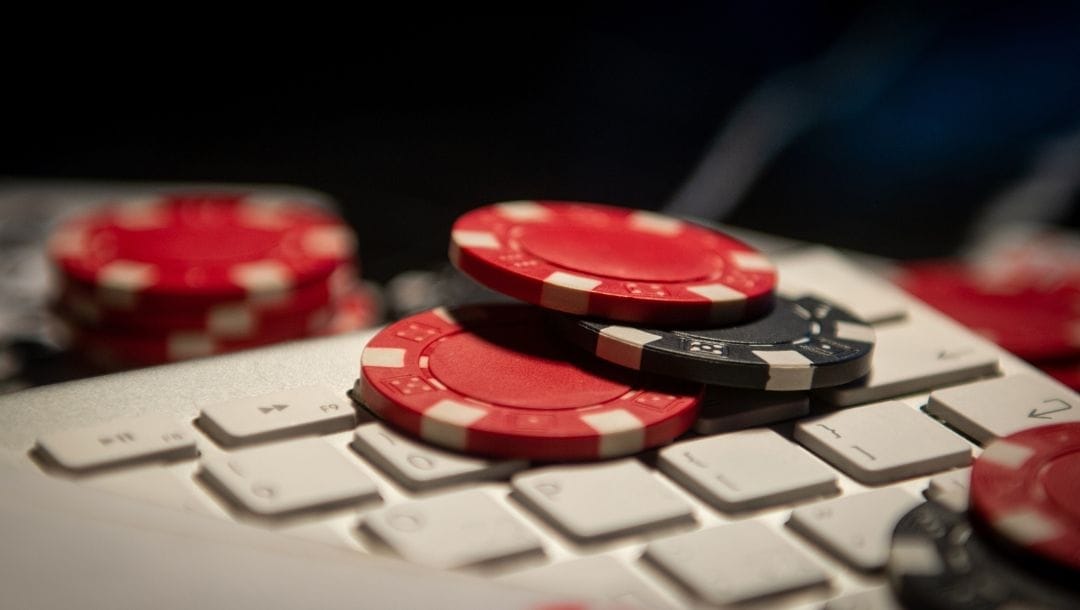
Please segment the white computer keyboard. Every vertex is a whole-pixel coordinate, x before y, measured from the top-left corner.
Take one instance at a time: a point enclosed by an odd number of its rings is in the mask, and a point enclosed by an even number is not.
[[[322,339],[35,389],[0,398],[0,445],[14,460],[85,485],[177,509],[251,523],[290,535],[442,569],[467,571],[523,587],[652,608],[679,608],[732,604],[767,607],[888,608],[892,602],[883,570],[895,521],[927,495],[958,505],[966,500],[966,469],[984,441],[1028,427],[1078,419],[1075,393],[831,251],[813,247],[771,253],[781,272],[781,291],[811,291],[840,304],[874,324],[878,336],[871,376],[856,385],[805,393],[769,393],[713,388],[694,431],[674,444],[636,457],[588,464],[545,465],[481,460],[436,449],[383,426],[346,395],[358,375],[359,357],[368,334]],[[1071,406],[1048,415],[1030,409],[1048,401]]]

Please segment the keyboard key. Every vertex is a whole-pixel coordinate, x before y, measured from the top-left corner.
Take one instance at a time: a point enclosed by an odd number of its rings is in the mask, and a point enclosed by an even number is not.
[[[805,416],[809,411],[809,399],[805,392],[783,392],[739,389],[708,385],[699,416],[694,425],[694,430],[701,434],[714,434],[755,427]]]
[[[432,446],[415,442],[380,424],[372,423],[357,428],[352,447],[388,473],[398,482],[410,490],[424,490],[471,481],[506,479],[513,473],[527,467],[528,463],[522,460],[506,461],[494,461],[471,457],[438,449]]]
[[[921,503],[920,499],[899,488],[886,488],[829,500],[797,508],[792,512],[788,525],[848,564],[863,571],[877,570],[884,567],[888,557],[893,531],[899,519],[915,506]]]
[[[764,507],[837,492],[836,477],[828,467],[772,430],[755,429],[714,436],[680,443],[668,447],[660,452],[659,466],[661,470],[720,510],[737,511]]]
[[[955,512],[967,511],[970,488],[970,467],[945,472],[930,478],[927,489],[923,492],[926,498],[937,502]]]
[[[149,461],[171,460],[196,457],[197,452],[194,434],[184,425],[167,416],[146,416],[138,418],[118,420],[105,424],[48,434],[38,439],[38,449],[48,458],[60,466],[73,471],[85,471]]]
[[[780,257],[777,262],[780,280],[778,291],[786,295],[819,294],[847,309],[866,322],[874,324],[903,319],[907,314],[906,296],[901,291],[891,284],[873,277],[864,270],[849,262],[836,252],[823,246],[801,250],[793,254]]]
[[[892,593],[889,586],[882,586],[842,596],[829,601],[824,605],[823,610],[902,610],[901,606]]]
[[[1029,428],[1058,423],[1080,421],[1080,395],[1044,378],[1021,374],[986,380],[932,392],[925,410],[972,438],[982,443]]]
[[[239,399],[205,407],[201,411],[199,423],[217,442],[225,446],[234,446],[306,435],[323,434],[352,428],[356,421],[356,415],[347,398],[322,387],[303,387],[260,396]]]
[[[996,374],[998,370],[998,357],[992,349],[974,341],[969,334],[962,334],[941,324],[925,322],[906,322],[876,329],[877,335],[871,373],[862,379],[845,385],[816,390],[815,395],[836,406],[847,406],[888,399]]]
[[[346,457],[320,438],[306,438],[283,443],[244,449],[223,456],[203,459],[201,463],[203,477],[219,491],[236,504],[258,515],[278,516],[301,511],[334,508],[376,499],[379,495],[374,482]]]
[[[693,522],[692,508],[659,481],[639,462],[630,459],[597,465],[548,467],[513,476],[512,483],[515,496],[528,506],[538,512],[571,538],[585,541],[641,532],[670,525]]]
[[[794,435],[797,441],[853,478],[867,484],[880,484],[968,465],[971,460],[971,450],[968,443],[928,416],[900,402],[884,402],[839,411],[823,416],[801,421],[796,425]]]
[[[827,577],[823,570],[778,534],[760,522],[744,521],[679,535],[648,543],[644,557],[679,582],[697,596],[712,604],[724,605],[827,583]]]
[[[433,567],[447,569],[471,566],[543,552],[540,541],[506,509],[480,490],[467,490],[375,510],[364,519],[363,526],[408,561]]]
[[[214,506],[206,496],[196,488],[192,481],[166,468],[151,467],[111,472],[79,481],[87,486],[130,498],[147,502],[172,509],[212,516],[223,516],[221,509]]]
[[[671,603],[663,598],[654,588],[628,566],[609,556],[599,555],[542,566],[508,575],[499,579],[520,587],[566,595],[571,597],[592,600],[616,602],[619,608],[625,607],[662,610],[674,608]]]

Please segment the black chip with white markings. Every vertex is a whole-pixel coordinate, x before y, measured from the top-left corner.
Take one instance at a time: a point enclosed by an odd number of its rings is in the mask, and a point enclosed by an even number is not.
[[[925,502],[902,517],[895,528],[887,570],[894,593],[906,608],[965,610],[997,608],[1063,609],[1080,607],[1080,593],[1041,574],[1029,563],[1024,565],[983,538],[964,513],[953,512],[934,502]]]
[[[639,328],[561,315],[555,316],[556,325],[565,337],[603,359],[625,367],[710,384],[766,390],[791,391],[840,385],[869,373],[875,338],[873,329],[847,311],[817,298],[807,296],[795,299],[778,298],[770,313],[751,322],[726,327],[698,330],[666,330]]]

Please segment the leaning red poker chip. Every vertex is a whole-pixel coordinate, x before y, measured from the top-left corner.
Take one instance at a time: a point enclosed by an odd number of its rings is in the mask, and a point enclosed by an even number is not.
[[[231,298],[259,298],[283,293],[325,277],[352,258],[355,248],[353,233],[335,215],[306,205],[285,203],[275,199],[262,202],[255,196],[194,194],[161,196],[121,201],[67,221],[51,236],[49,253],[68,280],[88,286],[116,302],[148,301],[172,308],[193,303],[212,304]]]
[[[777,277],[773,266],[766,257],[749,246],[720,232],[651,212],[584,203],[541,201],[516,201],[485,206],[464,214],[453,225],[449,257],[456,267],[480,283],[509,296],[553,310],[630,322],[673,325],[724,324],[750,319],[770,309]]]
[[[360,399],[374,412],[391,424],[434,444],[478,455],[551,461],[590,460],[630,454],[669,442],[690,428],[696,417],[703,388],[698,385],[652,378],[595,361],[554,339],[545,327],[545,312],[525,305],[480,305],[448,310],[438,308],[392,323],[373,337],[361,353]]]
[[[971,511],[1004,539],[1043,558],[1075,570],[1080,570],[1080,423],[1063,423],[1028,429],[995,441],[987,446],[972,467],[970,489]]]

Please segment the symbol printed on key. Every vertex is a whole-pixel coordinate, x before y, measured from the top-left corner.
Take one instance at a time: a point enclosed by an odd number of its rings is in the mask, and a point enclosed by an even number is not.
[[[275,404],[270,406],[262,406],[258,407],[259,411],[260,411],[264,414],[275,412],[279,412],[287,409],[289,405],[285,404]]]

